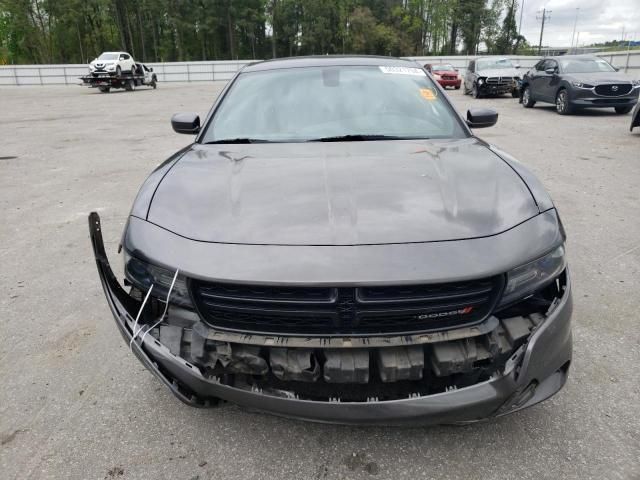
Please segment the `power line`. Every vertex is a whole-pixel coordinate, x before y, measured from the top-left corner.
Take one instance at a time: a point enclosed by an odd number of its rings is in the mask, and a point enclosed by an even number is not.
[[[547,11],[546,8],[542,8],[541,16],[536,16],[537,20],[541,20],[540,41],[539,39],[538,55],[542,54],[541,53],[542,42],[544,29],[546,20],[550,19],[550,15],[549,14],[553,12],[551,10]],[[540,13],[540,11],[537,12]]]

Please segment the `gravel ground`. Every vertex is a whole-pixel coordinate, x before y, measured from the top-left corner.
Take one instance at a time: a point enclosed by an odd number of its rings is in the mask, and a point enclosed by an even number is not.
[[[461,112],[473,105],[492,106],[500,112],[499,125],[476,133],[519,158],[539,175],[554,197],[569,235],[568,247],[574,282],[574,360],[568,384],[555,398],[533,408],[492,422],[463,427],[401,428],[360,428],[311,424],[247,412],[233,405],[211,410],[194,410],[178,402],[128,351],[116,329],[101,290],[88,238],[87,213],[94,209],[101,213],[108,252],[117,266],[116,245],[138,186],[155,165],[189,141],[189,137],[172,134],[169,118],[176,111],[196,111],[204,115],[223,84],[195,84],[160,84],[159,90],[116,91],[107,95],[81,87],[11,87],[0,89],[0,307],[0,477],[7,479],[48,478],[63,479],[259,479],[418,478],[469,479],[639,479],[640,425],[640,327],[640,215],[640,132],[628,133],[629,116],[600,110],[567,117],[556,116],[551,105],[525,110],[510,98],[474,100],[454,90],[449,93]]]

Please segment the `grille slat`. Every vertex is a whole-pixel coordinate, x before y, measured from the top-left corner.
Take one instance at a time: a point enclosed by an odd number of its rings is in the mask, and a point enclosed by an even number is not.
[[[217,328],[256,333],[299,335],[335,335],[390,334],[414,333],[476,323],[487,317],[493,308],[503,285],[502,276],[488,279],[440,284],[360,287],[281,287],[244,285],[204,282],[197,280],[190,280],[190,287],[195,304],[200,315],[205,322]]]

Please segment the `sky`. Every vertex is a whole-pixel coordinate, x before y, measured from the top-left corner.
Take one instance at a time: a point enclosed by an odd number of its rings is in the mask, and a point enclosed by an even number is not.
[[[520,4],[524,3],[521,32],[531,45],[538,45],[539,40],[541,21],[535,18],[540,17],[543,7],[551,11],[550,18],[546,21],[543,39],[543,46],[562,47],[571,45],[573,29],[576,16],[576,8],[579,8],[576,35],[579,31],[579,46],[614,40],[622,40],[624,30],[624,39],[640,40],[640,0],[518,0]],[[519,22],[519,13],[515,21]]]

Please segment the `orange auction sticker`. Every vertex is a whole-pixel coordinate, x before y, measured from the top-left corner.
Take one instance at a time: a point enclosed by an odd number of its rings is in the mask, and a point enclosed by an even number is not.
[[[431,101],[436,99],[436,96],[432,89],[428,88],[421,88],[420,91],[421,96],[425,99]]]

